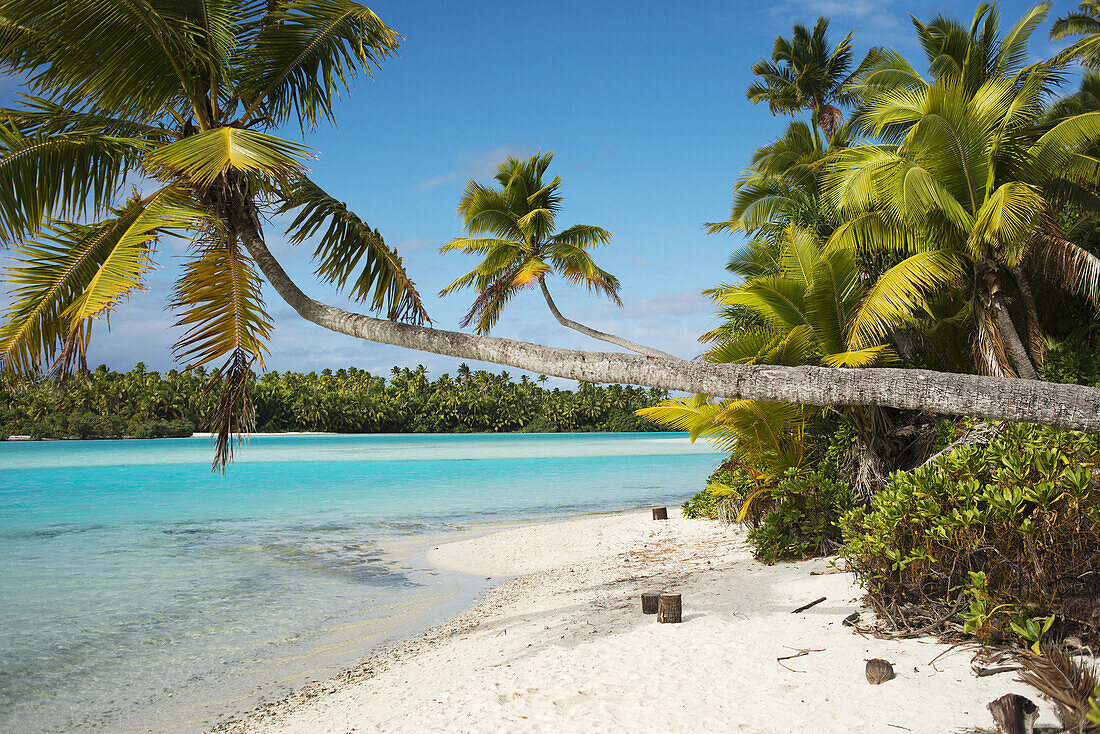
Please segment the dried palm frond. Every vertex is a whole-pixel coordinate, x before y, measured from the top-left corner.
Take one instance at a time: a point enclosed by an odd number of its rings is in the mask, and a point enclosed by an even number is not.
[[[1023,668],[1019,675],[1021,681],[1036,688],[1042,695],[1053,703],[1059,720],[1065,729],[1077,732],[1095,731],[1100,730],[1099,726],[1088,721],[1087,716],[1090,709],[1089,699],[1097,685],[1097,673],[1095,667],[1071,657],[1060,644],[1046,643],[1041,646],[1042,654],[1037,655],[1029,651],[1022,652],[1016,657]]]

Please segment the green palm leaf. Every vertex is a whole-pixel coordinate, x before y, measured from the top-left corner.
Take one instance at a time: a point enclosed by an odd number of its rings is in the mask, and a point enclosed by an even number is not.
[[[93,320],[104,318],[136,289],[144,288],[144,275],[152,266],[151,253],[158,237],[165,231],[190,226],[205,215],[188,197],[168,188],[143,199],[135,196],[110,219],[91,225],[58,222],[51,225],[41,239],[16,246],[16,265],[7,271],[4,278],[12,284],[13,303],[0,330],[0,368],[25,374],[41,371],[43,364],[63,356],[56,366],[62,373],[83,356]]]
[[[332,120],[332,100],[361,73],[371,74],[371,68],[396,51],[399,37],[368,8],[349,0],[281,0],[274,11],[267,14],[253,41],[253,46],[244,57],[238,83],[238,96],[246,107],[240,118],[242,125],[259,116],[269,125],[278,126],[295,117],[303,128],[315,126],[320,120]]]
[[[885,339],[893,328],[911,322],[913,312],[924,305],[927,298],[941,289],[961,281],[967,275],[967,263],[953,252],[946,250],[934,250],[913,255],[883,273],[867,292],[852,318],[849,330],[848,342],[850,350],[857,350],[873,346]]]
[[[0,213],[0,240],[11,241],[35,232],[48,219],[75,218],[85,214],[98,215],[113,201],[126,173],[138,167],[140,154],[148,145],[142,139],[113,137],[97,131],[81,130],[49,134],[38,132],[30,136],[25,135],[11,121],[0,125]]]
[[[352,296],[362,302],[368,302],[375,311],[385,310],[388,318],[422,324],[429,318],[413,282],[408,276],[396,251],[386,245],[380,233],[366,224],[357,216],[311,181],[302,177],[290,192],[279,212],[297,211],[286,231],[292,243],[300,244],[324,227],[323,233],[312,256],[317,263],[316,275],[343,290],[350,280]]]

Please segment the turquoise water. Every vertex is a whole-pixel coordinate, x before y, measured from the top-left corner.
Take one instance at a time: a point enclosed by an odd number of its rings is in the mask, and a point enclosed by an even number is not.
[[[704,443],[693,446],[680,434],[641,434],[522,434],[500,435],[261,436],[252,439],[225,476],[210,474],[211,441],[199,438],[172,441],[0,442],[0,731],[197,731],[228,713],[341,669],[381,640],[437,618],[446,609],[468,602],[481,588],[469,579],[427,568],[420,553],[426,546],[459,537],[487,524],[681,502],[699,488],[719,459]]]

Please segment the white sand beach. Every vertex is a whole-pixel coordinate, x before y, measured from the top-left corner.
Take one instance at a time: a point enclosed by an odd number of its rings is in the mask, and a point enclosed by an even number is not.
[[[942,734],[993,725],[985,704],[1009,691],[1027,695],[1041,705],[1041,724],[1056,723],[1049,705],[1008,673],[978,679],[970,670],[972,650],[947,646],[928,639],[891,641],[861,636],[841,622],[860,607],[861,592],[848,573],[810,575],[830,568],[826,559],[767,567],[753,560],[739,529],[707,521],[685,520],[673,508],[669,522],[651,521],[649,511],[523,526],[438,547],[428,557],[436,566],[491,577],[517,576],[489,590],[477,606],[428,632],[378,653],[362,665],[217,727],[221,733],[510,732],[801,732]],[[683,623],[662,625],[640,611],[640,594],[651,589],[683,594]],[[892,662],[898,678],[872,687],[865,678],[865,659],[878,657]],[[797,615],[790,611],[823,595],[828,599]],[[780,662],[804,649],[814,651]]]

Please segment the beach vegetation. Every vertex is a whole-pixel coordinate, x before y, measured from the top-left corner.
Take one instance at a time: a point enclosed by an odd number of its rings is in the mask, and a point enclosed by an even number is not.
[[[1062,636],[1071,634],[1096,641],[1100,623],[1095,614],[1100,587],[1093,568],[1100,549],[1100,437],[1023,424],[1009,424],[986,445],[962,446],[913,471],[894,473],[889,484],[864,507],[856,507],[839,521],[845,543],[839,553],[860,577],[877,612],[895,624],[919,627],[932,618],[947,623],[958,621],[982,639],[1002,641],[1017,638],[1036,646],[1053,628]]]

